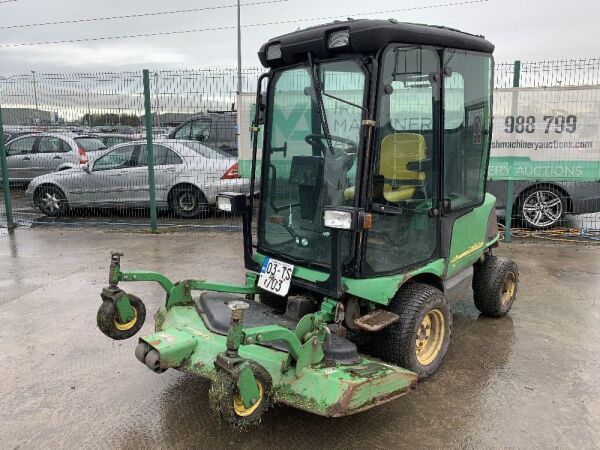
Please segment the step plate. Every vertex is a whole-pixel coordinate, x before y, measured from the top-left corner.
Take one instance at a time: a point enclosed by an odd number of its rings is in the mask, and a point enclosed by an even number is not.
[[[354,323],[357,327],[365,331],[372,332],[376,332],[398,321],[399,319],[399,315],[382,309],[377,309],[355,320]]]

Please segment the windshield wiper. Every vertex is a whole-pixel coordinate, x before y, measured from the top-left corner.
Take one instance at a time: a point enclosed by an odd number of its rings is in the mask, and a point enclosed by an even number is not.
[[[308,52],[308,62],[310,67],[311,77],[316,98],[318,110],[321,118],[323,133],[326,139],[329,150],[332,155],[334,155],[334,151],[333,147],[331,134],[329,128],[324,106],[323,99],[323,95],[322,89],[318,75],[317,70],[317,65],[313,64],[312,56],[310,52]]]

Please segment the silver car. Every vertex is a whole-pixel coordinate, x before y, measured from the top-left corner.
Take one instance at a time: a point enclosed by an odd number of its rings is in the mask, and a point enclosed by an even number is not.
[[[20,182],[27,182],[36,177],[58,170],[63,170],[72,168],[88,162],[88,152],[104,149],[104,145],[100,140],[73,135],[50,133],[37,134],[21,136],[8,142],[6,146],[8,176],[9,181]]]
[[[116,145],[94,157],[89,163],[81,167],[37,177],[29,185],[26,192],[27,199],[47,216],[57,216],[65,213],[71,208],[83,207],[118,206],[144,207],[149,205],[149,187],[146,146],[145,140]],[[156,140],[153,145],[157,207],[170,209],[179,217],[190,218],[199,216],[216,203],[216,193],[226,191],[249,192],[249,180],[238,177],[237,159],[193,141]]]

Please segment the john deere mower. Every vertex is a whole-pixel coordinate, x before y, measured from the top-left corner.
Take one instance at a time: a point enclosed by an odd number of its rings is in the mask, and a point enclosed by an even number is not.
[[[121,255],[113,252],[108,287],[104,289],[97,319],[99,329],[113,340],[132,337],[141,329],[146,313],[142,300],[119,289],[120,282],[156,282],[166,291],[166,299],[155,315],[155,332],[140,338],[134,355],[157,374],[171,368],[210,379],[209,401],[212,412],[236,428],[257,423],[270,404],[281,403],[324,416],[345,416],[404,396],[439,368],[450,344],[452,325],[451,305],[472,293],[476,308],[485,316],[501,317],[509,311],[517,295],[518,268],[510,259],[492,255],[499,238],[493,196],[486,193],[486,176],[490,146],[494,46],[484,38],[448,28],[396,22],[392,20],[350,20],[304,29],[269,40],[259,51],[260,62],[269,70],[259,78],[252,129],[251,192],[260,191],[259,200],[241,193],[221,193],[218,198],[218,209],[242,216],[245,283],[240,285],[190,279],[174,282],[160,273],[121,270]],[[257,214],[257,239],[252,234],[253,214]]]

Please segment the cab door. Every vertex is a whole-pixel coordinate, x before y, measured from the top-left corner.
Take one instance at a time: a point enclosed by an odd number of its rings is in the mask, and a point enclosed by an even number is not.
[[[448,257],[448,278],[474,263],[485,245],[487,224],[489,210],[482,211],[485,195],[486,173],[489,152],[489,146],[491,131],[491,73],[492,61],[490,55],[461,50],[445,49],[443,59],[444,87],[444,131],[443,144],[444,148],[443,165],[443,207],[442,236],[446,236],[443,246],[443,256]]]
[[[380,92],[376,133],[374,139],[371,180],[371,192],[370,207],[373,217],[372,227],[368,232],[362,271],[366,276],[401,272],[437,257],[439,234],[439,217],[437,213],[439,202],[439,140],[440,114],[440,64],[439,53],[436,49],[417,46],[395,46],[387,49],[383,56],[383,84],[379,86]]]

